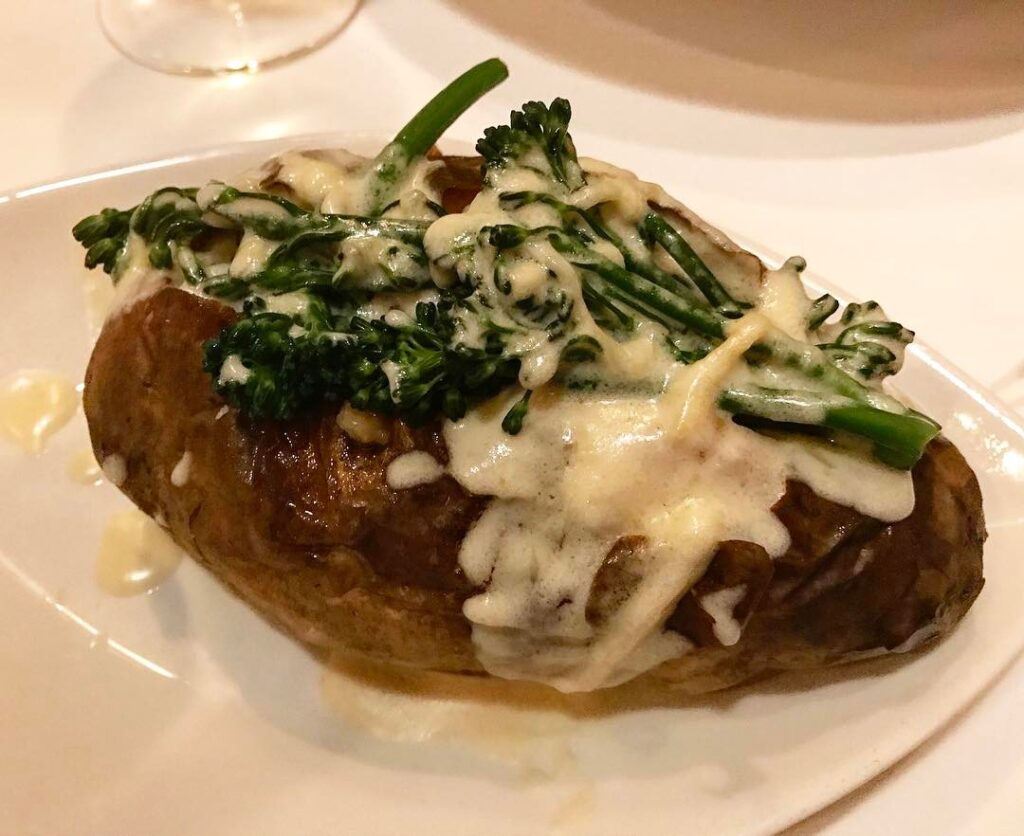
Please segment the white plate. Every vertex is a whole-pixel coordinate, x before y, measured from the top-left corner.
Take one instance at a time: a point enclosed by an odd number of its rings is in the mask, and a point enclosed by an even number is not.
[[[917,346],[900,378],[900,388],[943,425],[980,474],[990,535],[986,550],[986,588],[971,613],[950,639],[922,657],[802,685],[794,680],[740,691],[684,708],[655,709],[559,728],[557,763],[541,761],[551,752],[538,742],[533,773],[472,747],[443,743],[387,743],[341,724],[322,704],[319,667],[189,563],[155,593],[135,599],[106,598],[94,585],[94,560],[103,523],[127,502],[112,487],[79,487],[65,476],[66,461],[88,443],[81,415],[37,458],[0,446],[0,680],[0,807],[7,832],[59,834],[165,834],[468,833],[677,834],[681,832],[754,833],[775,831],[819,809],[898,760],[963,709],[1006,667],[1024,643],[1024,609],[1018,605],[1024,570],[1016,550],[1024,535],[1024,433],[1004,409],[931,352]],[[3,327],[0,331],[0,377],[24,367],[51,368],[80,381],[94,335],[87,321],[80,250],[68,234],[73,222],[105,205],[130,205],[161,184],[193,184],[258,163],[282,142],[254,144],[81,177],[0,197],[0,246],[5,262]],[[304,141],[308,146],[365,144],[350,135]],[[669,176],[664,185],[686,197]]]

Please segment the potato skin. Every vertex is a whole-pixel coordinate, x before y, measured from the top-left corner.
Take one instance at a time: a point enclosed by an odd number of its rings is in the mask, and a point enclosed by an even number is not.
[[[481,673],[461,605],[474,591],[458,567],[459,543],[489,500],[468,494],[447,475],[433,484],[397,491],[388,487],[384,471],[394,458],[412,450],[425,450],[443,463],[448,459],[439,425],[414,429],[397,420],[385,420],[390,441],[382,447],[355,442],[338,427],[335,410],[287,424],[247,422],[217,396],[202,366],[202,345],[237,316],[229,307],[168,287],[106,322],[86,373],[84,405],[97,461],[117,453],[125,459],[127,476],[120,489],[146,514],[162,517],[175,540],[217,578],[264,617],[322,657],[339,651],[429,670]],[[793,536],[789,552],[772,562],[758,545],[723,542],[702,580],[680,600],[667,625],[695,642],[696,650],[647,674],[688,694],[716,690],[774,671],[820,667],[887,651],[949,632],[981,591],[984,524],[978,480],[954,445],[939,437],[914,469],[917,504],[910,518],[888,525],[820,498],[804,485],[791,483],[775,511]],[[729,648],[719,645],[698,599],[706,593],[743,583],[747,589],[735,615],[746,624],[740,641]],[[630,582],[629,560],[637,544],[628,537],[611,552],[595,583],[588,615],[600,621],[602,601]],[[178,488],[171,483],[171,472],[186,451],[192,455],[188,482]]]

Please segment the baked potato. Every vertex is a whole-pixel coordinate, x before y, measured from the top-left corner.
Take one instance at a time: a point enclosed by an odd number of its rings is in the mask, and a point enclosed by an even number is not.
[[[161,521],[180,546],[257,612],[322,658],[341,651],[412,668],[478,675],[496,671],[482,661],[465,605],[488,585],[459,561],[467,537],[496,500],[492,495],[469,490],[453,473],[445,415],[354,408],[343,398],[308,403],[288,417],[258,413],[222,371],[211,386],[210,345],[253,312],[201,293],[179,278],[172,280],[166,266],[153,290],[125,304],[108,319],[92,354],[85,380],[84,406],[97,461],[118,457],[124,466],[120,488],[141,510]],[[947,633],[962,618],[982,588],[982,548],[985,532],[979,483],[958,449],[934,431],[924,438],[912,469],[914,510],[899,520],[881,520],[820,495],[800,479],[790,478],[770,510],[785,529],[788,545],[774,554],[759,543],[724,537],[701,561],[694,578],[669,592],[657,623],[689,648],[631,671],[691,694],[721,689],[770,672],[821,667],[876,654],[917,649]],[[644,582],[645,536],[627,531],[609,541],[581,603],[586,622],[599,631]],[[765,266],[669,198],[650,200],[710,274],[728,273],[755,287],[765,279]],[[488,181],[487,160],[434,154],[429,172],[431,188],[449,218],[459,217]],[[257,177],[259,190],[291,205],[310,203],[276,160]],[[415,451],[428,454],[439,470],[431,479],[398,485],[388,474],[395,461]],[[749,413],[751,436],[764,432],[760,414]],[[708,601],[729,607],[724,619]],[[676,238],[660,239],[668,251]],[[484,402],[508,381],[478,399]],[[235,231],[231,247],[243,247]]]

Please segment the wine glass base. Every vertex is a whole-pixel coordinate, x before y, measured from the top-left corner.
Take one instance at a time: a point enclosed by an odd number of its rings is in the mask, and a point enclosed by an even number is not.
[[[214,75],[239,72],[252,72],[294,59],[319,48],[335,37],[353,16],[361,0],[97,0],[98,18],[105,34],[116,48],[136,63],[161,72],[186,75]]]

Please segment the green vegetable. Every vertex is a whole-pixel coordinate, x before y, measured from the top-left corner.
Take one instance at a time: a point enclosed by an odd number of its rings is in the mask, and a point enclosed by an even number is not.
[[[543,174],[569,191],[579,188],[585,182],[573,142],[568,133],[568,126],[571,116],[571,106],[567,100],[558,97],[548,106],[536,101],[524,103],[521,110],[510,113],[510,124],[486,129],[482,138],[477,143],[476,148],[489,170],[499,170],[519,166],[531,168]]]
[[[521,431],[526,415],[530,398],[532,394],[532,390],[527,390],[524,394],[513,406],[507,413],[502,422],[502,429],[510,435],[516,435]]]
[[[697,254],[677,231],[660,214],[652,212],[646,216],[640,225],[640,231],[649,240],[662,246],[704,294],[712,305],[722,313],[730,317],[741,316],[742,307],[726,290]]]
[[[834,335],[831,341],[817,344],[836,365],[853,376],[866,381],[875,380],[895,373],[902,361],[903,349],[913,340],[914,334],[898,323],[887,320],[884,313],[876,302],[870,301],[865,303],[853,303],[848,305],[837,324],[826,329],[814,330],[830,330]]]
[[[728,289],[671,221],[653,207],[628,230],[601,205],[574,206],[587,180],[568,129],[572,110],[566,100],[525,103],[504,125],[488,128],[476,146],[484,162],[484,187],[494,189],[510,220],[456,232],[444,252],[425,252],[426,222],[379,217],[396,199],[405,172],[468,106],[508,75],[503,63],[493,59],[468,71],[427,104],[374,160],[368,170],[365,216],[330,215],[304,209],[286,198],[213,184],[203,189],[162,188],[132,210],[106,209],[76,224],[72,234],[85,246],[87,267],[101,266],[117,279],[124,260],[143,251],[153,266],[170,271],[206,295],[241,304],[241,317],[205,346],[204,365],[220,395],[254,420],[285,420],[341,402],[420,424],[442,415],[452,419],[519,382],[523,359],[533,350],[558,358],[555,383],[577,392],[658,386],[657,382],[610,380],[603,376],[607,345],[582,327],[593,322],[614,340],[629,340],[642,322],[664,333],[664,350],[679,363],[696,363],[729,336],[733,321],[752,306]],[[752,427],[823,434],[840,444],[867,444],[878,459],[897,468],[911,468],[940,427],[882,392],[879,382],[897,371],[913,333],[887,318],[875,302],[849,305],[836,323],[837,301],[826,294],[809,305],[806,323],[813,345],[772,330],[750,348],[719,396],[720,407]],[[233,276],[216,245],[257,235],[274,248],[256,272]],[[526,388],[501,422],[506,432],[516,435],[527,422],[532,391]],[[534,205],[541,226],[519,224],[516,213]],[[527,169],[531,190],[500,192]],[[572,268],[579,285],[561,275]]]
[[[369,214],[378,216],[392,200],[398,185],[411,162],[425,154],[456,119],[481,97],[508,77],[507,65],[495,58],[480,63],[458,77],[432,99],[398,132],[393,141],[378,154],[371,167],[371,181],[368,191],[370,199]]]
[[[398,327],[356,316],[325,316],[320,327],[302,328],[309,318],[255,311],[233,324],[205,346],[204,369],[219,382],[218,390],[226,400],[256,419],[284,420],[322,405],[347,402],[360,409],[398,416],[419,425],[440,414],[452,419],[461,418],[471,402],[494,396],[517,379],[519,361],[502,356],[499,345],[474,350],[451,345],[454,322],[447,307],[424,303],[417,306],[415,319]],[[225,362],[234,355],[250,372],[243,381],[232,381],[219,378]]]
[[[72,230],[73,237],[86,248],[85,265],[89,270],[101,265],[108,275],[113,271],[118,257],[124,246],[128,235],[132,212],[107,208],[99,213],[85,218],[77,223]]]

